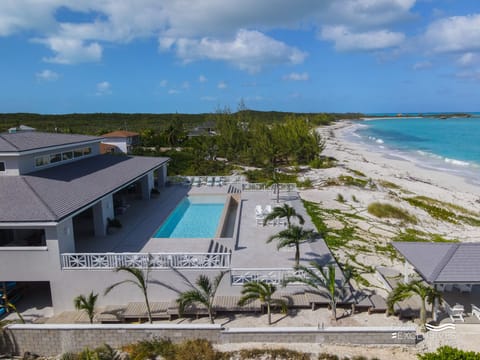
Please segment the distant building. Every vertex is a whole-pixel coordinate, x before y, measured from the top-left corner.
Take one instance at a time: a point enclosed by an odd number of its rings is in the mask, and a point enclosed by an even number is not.
[[[203,136],[212,136],[216,135],[215,128],[215,122],[209,120],[198,126],[189,131],[187,135],[189,138]]]
[[[120,130],[122,131],[116,131],[104,134],[100,137],[103,137],[101,149],[101,153],[117,153],[121,152],[126,154],[131,153],[133,147],[140,145],[140,137],[139,133],[126,131]]]
[[[36,129],[35,128],[24,125],[20,125],[17,127],[13,127],[8,129],[8,133],[26,132],[32,131],[36,131]]]

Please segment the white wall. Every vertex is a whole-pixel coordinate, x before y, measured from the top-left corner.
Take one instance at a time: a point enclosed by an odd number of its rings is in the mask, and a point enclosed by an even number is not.
[[[126,154],[127,152],[127,147],[128,143],[127,138],[104,138],[106,139],[102,140],[102,143],[115,146],[121,150],[122,152]]]

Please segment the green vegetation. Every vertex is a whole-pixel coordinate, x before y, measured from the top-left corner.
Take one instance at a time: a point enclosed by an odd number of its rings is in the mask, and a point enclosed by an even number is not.
[[[190,283],[192,289],[184,292],[180,293],[176,301],[179,306],[179,312],[182,317],[186,308],[192,305],[199,304],[204,306],[207,310],[209,317],[210,323],[214,325],[214,315],[213,304],[217,290],[226,272],[222,271],[215,277],[213,281],[206,275],[203,274],[199,275],[195,282],[196,287]]]
[[[73,302],[74,302],[75,309],[78,310],[84,311],[87,315],[89,319],[90,325],[91,323],[92,325],[95,314],[95,309],[96,303],[98,296],[98,294],[94,294],[93,291],[87,296],[83,295],[79,295],[75,297]]]
[[[300,259],[300,244],[311,241],[314,239],[315,234],[313,230],[307,228],[307,230],[300,226],[294,225],[289,225],[287,229],[281,231],[277,234],[269,237],[266,243],[269,243],[275,240],[278,240],[277,249],[294,246],[295,248],[295,267],[298,267]]]
[[[336,197],[336,201],[337,201],[341,203],[345,203],[346,200],[345,199],[342,194],[338,193]]]
[[[418,220],[414,216],[408,213],[407,211],[387,203],[374,202],[369,205],[367,209],[368,212],[373,215],[380,218],[392,218],[401,220],[409,223],[416,224]]]
[[[408,228],[396,235],[391,241],[406,242],[460,242],[456,239],[451,240],[445,238],[439,234],[433,234],[410,228]]]
[[[362,177],[366,177],[366,175],[360,171],[353,169],[348,169],[349,171],[358,176]]]
[[[331,157],[319,156],[319,157],[311,161],[308,165],[313,168],[318,169],[324,169],[328,168],[335,167],[337,163],[337,161],[335,158]]]
[[[401,187],[394,183],[384,180],[378,180],[378,183],[382,186],[386,188],[393,189],[401,190]]]
[[[354,186],[364,188],[367,186],[368,182],[368,180],[361,179],[346,175],[342,175],[338,177],[339,182],[343,185],[350,186]]]
[[[471,351],[467,351],[455,348],[448,346],[443,346],[438,348],[435,352],[420,354],[417,355],[419,360],[480,360],[480,353]]]
[[[308,276],[304,277],[299,277],[295,276],[286,280],[286,283],[302,283],[308,286],[311,292],[327,298],[329,302],[329,306],[331,310],[331,316],[332,320],[337,321],[337,315],[336,311],[338,302],[344,300],[347,287],[352,275],[351,272],[350,267],[345,267],[344,272],[344,277],[339,281],[336,276],[336,266],[331,263],[324,268],[322,264],[312,261],[309,267],[303,266],[296,266],[296,269],[300,270]]]
[[[427,212],[432,218],[442,221],[446,221],[454,224],[463,223],[474,226],[480,226],[480,214],[476,213],[457,205],[441,201],[424,196],[418,196],[403,199],[411,205],[420,208]]]
[[[255,281],[251,281],[244,284],[241,292],[242,296],[238,303],[239,306],[243,306],[249,302],[253,301],[258,299],[262,304],[266,305],[267,309],[268,325],[271,325],[271,306],[279,306],[282,312],[286,314],[287,313],[288,305],[284,299],[272,298],[278,287],[262,280],[257,282]]]
[[[421,298],[420,309],[420,320],[423,332],[427,330],[425,326],[427,317],[426,308],[426,303],[433,304],[435,300],[442,301],[441,293],[431,286],[421,280],[416,280],[408,283],[399,283],[388,296],[387,301],[387,310],[388,314],[393,315],[394,311],[394,305],[397,303],[416,295]]]

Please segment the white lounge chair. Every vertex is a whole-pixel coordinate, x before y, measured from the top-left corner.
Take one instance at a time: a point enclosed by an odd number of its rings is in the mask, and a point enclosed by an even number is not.
[[[272,206],[270,205],[266,205],[264,210],[264,214],[267,215],[273,212]]]
[[[199,187],[201,184],[200,178],[198,177],[194,177],[192,182],[192,186],[194,186]]]
[[[472,290],[472,284],[456,284],[455,287],[462,293],[470,293]]]
[[[263,215],[263,210],[261,205],[256,205],[255,210],[255,214],[258,215]]]
[[[207,186],[212,186],[214,185],[214,181],[213,177],[208,177],[206,183]]]
[[[221,177],[215,177],[215,178],[214,182],[215,186],[223,186],[223,181]]]
[[[450,317],[451,321],[454,322],[458,320],[463,322],[465,321],[463,317],[464,313],[464,307],[461,305],[456,305],[452,308],[449,304],[445,302],[445,308],[449,317]]]
[[[471,304],[472,308],[472,314],[471,312],[472,316],[478,317],[477,318],[479,321],[480,319],[480,308],[473,304]]]

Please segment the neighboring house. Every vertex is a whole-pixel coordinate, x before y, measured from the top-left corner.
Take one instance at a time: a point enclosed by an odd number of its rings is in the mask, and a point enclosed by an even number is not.
[[[58,311],[72,307],[72,296],[80,291],[77,287],[82,282],[93,282],[98,279],[108,280],[105,272],[75,273],[64,269],[63,262],[64,253],[75,253],[80,241],[76,235],[88,228],[98,238],[106,238],[109,219],[114,219],[117,203],[124,194],[134,192],[137,198],[148,200],[155,185],[162,186],[166,183],[168,158],[137,157],[100,154],[100,137],[24,131],[0,134],[0,282],[43,282],[49,284],[54,310]]]
[[[36,129],[35,128],[24,125],[19,125],[21,126],[9,128],[8,131],[10,133],[23,132],[32,131],[36,131]]]
[[[102,144],[106,145],[110,145],[110,147],[106,147],[103,149],[103,153],[112,152],[116,153],[121,152],[127,154],[132,152],[132,148],[140,144],[140,138],[139,134],[135,132],[123,131],[116,131],[101,135],[103,136]]]
[[[190,130],[187,135],[189,138],[203,136],[212,136],[216,135],[215,128],[215,123],[216,122],[208,120],[210,121],[206,121],[200,125]]]

